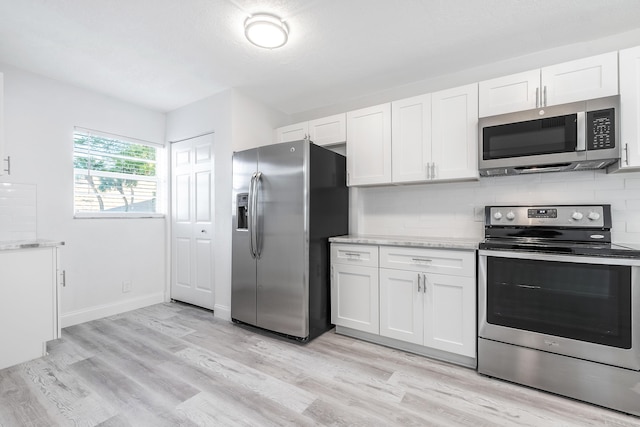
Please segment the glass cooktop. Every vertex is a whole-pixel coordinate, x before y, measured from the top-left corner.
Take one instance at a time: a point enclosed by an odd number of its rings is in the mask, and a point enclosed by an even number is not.
[[[479,249],[516,251],[550,253],[584,256],[595,256],[640,259],[640,244],[621,244],[601,242],[577,242],[536,239],[521,239],[513,238],[509,239],[501,238],[488,238],[479,244]]]

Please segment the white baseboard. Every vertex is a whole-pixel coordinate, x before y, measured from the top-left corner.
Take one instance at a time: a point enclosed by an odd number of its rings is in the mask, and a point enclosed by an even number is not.
[[[214,317],[224,320],[231,321],[231,316],[230,307],[216,304],[215,306],[214,304]]]
[[[114,315],[156,304],[165,302],[165,292],[161,292],[119,302],[91,307],[60,315],[61,326],[62,328]]]

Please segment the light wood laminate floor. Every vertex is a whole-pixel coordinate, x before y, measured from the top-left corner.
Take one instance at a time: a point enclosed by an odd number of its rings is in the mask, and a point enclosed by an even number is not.
[[[63,329],[62,339],[49,343],[49,356],[0,371],[0,426],[280,426],[578,426],[639,426],[640,419],[613,411],[479,375],[475,371],[338,335],[331,331],[304,346],[216,319],[210,312],[178,303],[166,303]]]

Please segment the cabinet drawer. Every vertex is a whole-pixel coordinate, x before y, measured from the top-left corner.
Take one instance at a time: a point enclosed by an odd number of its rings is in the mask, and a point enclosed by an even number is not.
[[[331,244],[331,263],[356,265],[374,267],[378,267],[378,246],[360,245]]]
[[[475,252],[471,251],[442,250],[438,249],[427,249],[384,246],[380,248],[380,267],[385,268],[406,270],[419,272],[432,273],[471,277],[475,276]]]

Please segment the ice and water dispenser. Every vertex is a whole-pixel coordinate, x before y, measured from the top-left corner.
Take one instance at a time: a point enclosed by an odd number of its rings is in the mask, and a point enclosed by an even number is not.
[[[248,193],[241,193],[237,195],[237,201],[236,206],[237,204],[237,229],[248,229]]]

